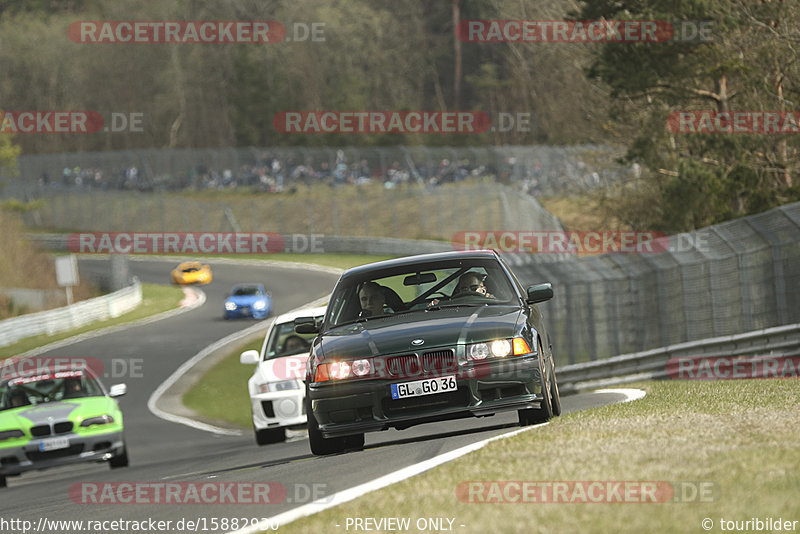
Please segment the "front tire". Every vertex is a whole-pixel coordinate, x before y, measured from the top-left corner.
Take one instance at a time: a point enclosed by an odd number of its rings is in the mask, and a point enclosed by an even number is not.
[[[282,442],[286,440],[286,433],[284,427],[277,428],[271,428],[259,430],[255,430],[255,436],[257,444],[262,446],[274,443]]]
[[[551,399],[552,411],[554,416],[560,416],[562,412],[561,400],[557,382],[554,360],[551,353],[551,366],[550,385]]]
[[[123,446],[122,452],[116,455],[110,459],[109,464],[110,468],[113,469],[128,467],[129,463],[127,452],[127,448]]]
[[[319,429],[318,423],[311,409],[311,401],[306,393],[306,402],[307,424],[310,448],[312,453],[319,456],[342,453],[347,447],[346,438],[341,437],[333,438],[325,438]]]
[[[541,379],[542,393],[542,398],[539,408],[530,408],[518,410],[519,422],[520,426],[526,426],[543,423],[549,421],[554,415],[551,390],[551,383],[550,379],[545,371],[543,360],[544,354],[539,343],[539,367]],[[559,411],[560,409],[560,399],[559,401]]]

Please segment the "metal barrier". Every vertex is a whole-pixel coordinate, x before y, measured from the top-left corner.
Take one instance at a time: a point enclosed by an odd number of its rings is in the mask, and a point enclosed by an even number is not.
[[[598,361],[564,366],[557,369],[560,392],[567,394],[579,391],[647,380],[674,378],[680,378],[680,368],[670,364],[681,358],[689,359],[702,358],[712,361],[716,358],[726,358],[726,363],[741,362],[742,372],[746,371],[746,364],[753,364],[766,357],[772,361],[790,358],[791,369],[785,367],[779,370],[787,377],[800,378],[800,370],[795,362],[800,356],[800,323],[733,335],[707,339],[668,346],[632,354],[622,355]],[[715,375],[710,363],[706,372],[692,371],[702,379],[725,378]],[[726,368],[724,372],[718,371],[717,375],[734,373]]]
[[[134,279],[132,285],[116,292],[86,300],[66,307],[16,317],[0,321],[0,347],[9,345],[21,339],[42,334],[50,335],[59,332],[76,328],[91,322],[117,317],[137,307],[142,301],[142,288],[138,279]]]

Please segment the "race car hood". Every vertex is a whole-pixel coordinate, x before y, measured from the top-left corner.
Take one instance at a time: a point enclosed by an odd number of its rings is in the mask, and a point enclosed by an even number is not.
[[[0,430],[4,430],[16,428],[26,430],[34,426],[47,424],[51,421],[60,421],[69,420],[77,424],[87,417],[93,417],[105,414],[111,414],[116,415],[119,411],[118,405],[113,399],[103,396],[85,397],[34,405],[23,406],[0,412]]]
[[[326,359],[349,359],[424,350],[440,347],[452,347],[457,344],[472,343],[512,337],[517,334],[517,327],[523,310],[518,306],[507,306],[495,305],[490,306],[447,308],[438,310],[407,312],[346,325],[329,330],[322,335],[321,356]],[[423,340],[422,345],[412,345],[412,340]]]

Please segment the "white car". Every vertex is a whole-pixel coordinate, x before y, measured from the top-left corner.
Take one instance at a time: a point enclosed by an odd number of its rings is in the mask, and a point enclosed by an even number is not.
[[[267,332],[260,352],[255,350],[244,351],[240,356],[240,363],[245,364],[258,364],[248,384],[255,436],[259,446],[286,440],[286,427],[305,428],[307,419],[304,401],[305,392],[304,381],[305,368],[310,349],[310,343],[317,334],[297,334],[294,329],[294,318],[314,316],[320,324],[325,313],[326,306],[283,314],[276,318]]]

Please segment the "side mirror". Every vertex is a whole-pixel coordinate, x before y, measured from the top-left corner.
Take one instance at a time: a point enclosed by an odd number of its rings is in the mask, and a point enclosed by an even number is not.
[[[127,392],[127,388],[126,384],[123,383],[119,384],[115,384],[110,387],[109,394],[110,397],[117,397],[125,395]]]
[[[240,364],[258,364],[260,357],[260,353],[256,350],[248,350],[241,353],[240,358]]]
[[[527,289],[527,303],[532,304],[546,301],[551,299],[554,295],[551,283],[547,282],[529,286]]]
[[[296,333],[301,334],[312,334],[319,333],[319,325],[314,317],[299,317],[294,320],[294,329]]]

